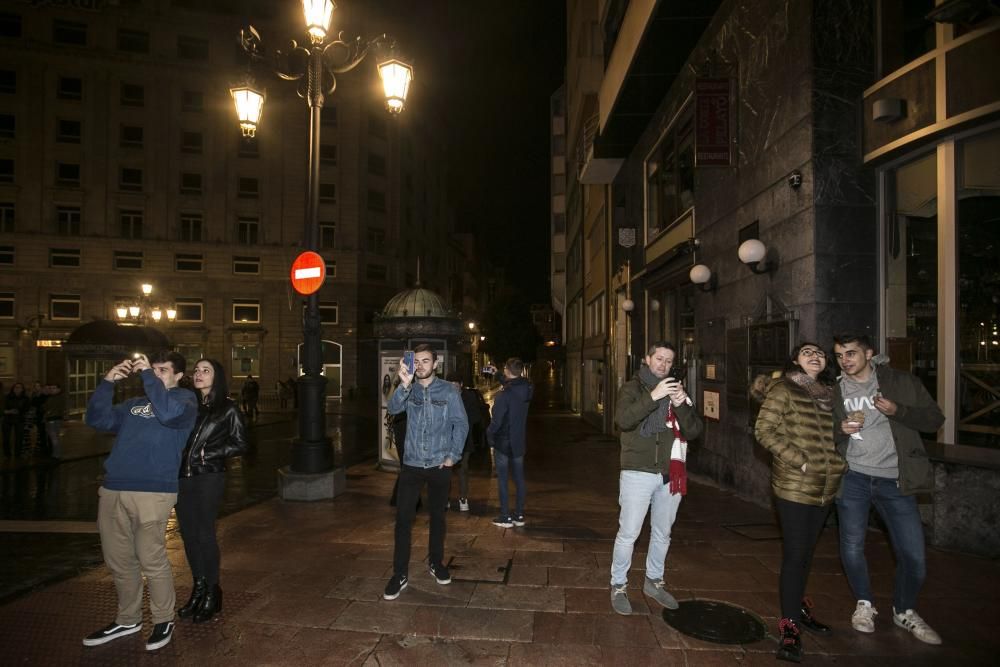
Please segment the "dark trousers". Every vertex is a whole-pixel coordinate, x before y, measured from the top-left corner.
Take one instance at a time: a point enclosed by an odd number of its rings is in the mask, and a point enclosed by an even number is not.
[[[801,614],[801,608],[814,550],[819,537],[825,525],[831,506],[814,506],[776,498],[775,503],[778,511],[783,540],[782,559],[779,583],[782,618],[789,618],[799,622]]]
[[[428,550],[430,564],[443,564],[446,527],[445,512],[450,488],[452,469],[448,467],[421,468],[403,465],[399,475],[398,498],[396,513],[394,558],[393,562],[394,574],[407,576],[411,549],[412,524],[415,514],[416,503],[423,485],[427,483],[427,494],[430,518],[430,528]]]
[[[176,508],[176,512],[183,539],[187,559],[193,578],[205,578],[210,587],[219,584],[220,553],[216,536],[216,521],[224,493],[225,481],[225,473],[209,473],[179,478],[179,485]]]
[[[13,456],[21,456],[24,446],[24,421],[4,418],[2,422],[2,436],[4,455],[8,457]]]

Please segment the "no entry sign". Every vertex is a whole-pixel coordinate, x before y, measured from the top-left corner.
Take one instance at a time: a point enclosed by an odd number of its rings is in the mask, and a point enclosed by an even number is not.
[[[322,285],[325,279],[326,271],[324,259],[318,254],[307,250],[299,255],[292,264],[290,274],[291,283],[296,292],[302,295],[308,295],[317,291]]]

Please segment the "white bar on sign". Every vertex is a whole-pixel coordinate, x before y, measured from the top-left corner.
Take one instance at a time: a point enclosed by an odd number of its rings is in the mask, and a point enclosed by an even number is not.
[[[310,268],[298,269],[295,272],[295,279],[319,278],[321,275],[321,267],[314,267]]]

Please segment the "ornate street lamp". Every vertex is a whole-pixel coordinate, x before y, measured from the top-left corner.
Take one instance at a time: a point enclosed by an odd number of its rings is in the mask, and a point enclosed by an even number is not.
[[[396,43],[384,34],[364,42],[360,37],[350,42],[343,41],[342,33],[333,38],[328,35],[335,4],[332,0],[302,0],[303,16],[310,45],[300,45],[293,40],[288,52],[276,51],[272,57],[265,56],[260,34],[251,25],[241,31],[241,45],[248,57],[250,69],[265,67],[282,79],[299,82],[299,94],[306,100],[310,115],[308,161],[307,206],[302,244],[304,250],[318,251],[318,230],[321,112],[326,97],[334,92],[337,83],[336,76],[353,70],[372,52],[382,52],[377,69],[382,80],[387,110],[396,115],[404,108],[412,77],[412,68],[392,54]],[[296,384],[299,395],[299,437],[293,444],[290,471],[297,474],[325,475],[334,469],[333,450],[325,431],[325,378],[321,373],[321,332],[318,293],[308,295],[303,320],[303,375]],[[254,136],[262,114],[265,94],[249,69],[244,79],[230,90],[244,136]]]
[[[167,306],[152,303],[151,298],[153,291],[153,285],[144,282],[141,286],[141,295],[137,300],[130,303],[120,303],[116,305],[115,312],[119,321],[123,324],[134,324],[145,325],[151,320],[155,323],[159,324],[165,315],[168,322],[173,322],[176,318],[177,312],[173,306]]]

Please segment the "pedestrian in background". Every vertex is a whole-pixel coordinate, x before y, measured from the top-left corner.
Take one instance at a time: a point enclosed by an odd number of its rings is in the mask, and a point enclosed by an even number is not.
[[[259,391],[259,383],[253,378],[252,374],[248,374],[241,388],[241,396],[243,404],[243,410],[249,422],[257,422],[258,411]]]
[[[51,456],[52,446],[46,432],[44,406],[48,399],[47,386],[43,386],[40,382],[35,382],[30,395],[30,406],[25,418],[25,450],[31,449],[31,439],[29,431],[34,431],[35,435],[34,447],[37,456]]]
[[[780,377],[770,383],[755,424],[755,437],[772,455],[771,484],[782,532],[782,559],[779,578],[781,613],[777,659],[800,663],[803,654],[800,626],[816,633],[827,634],[831,629],[814,618],[811,601],[805,594],[815,546],[825,525],[846,468],[845,460],[836,450],[833,439],[833,392],[834,378],[823,350],[815,343],[805,342],[795,347]]]
[[[186,604],[177,611],[180,618],[192,617],[195,623],[205,622],[222,610],[222,590],[220,584],[220,553],[216,533],[216,523],[225,488],[226,458],[242,455],[247,450],[246,430],[244,416],[229,395],[224,366],[217,360],[202,358],[194,365],[193,384],[199,400],[197,420],[183,452],[180,472],[176,512],[193,581],[192,593]]]
[[[494,451],[500,508],[500,515],[491,522],[497,526],[507,528],[525,525],[526,482],[524,468],[524,459],[526,452],[526,421],[533,390],[531,383],[523,376],[524,364],[519,358],[511,357],[504,365],[501,391],[495,395],[490,424],[486,432],[487,440]],[[510,475],[513,477],[515,488],[515,507],[513,515],[509,510],[508,485]]]
[[[459,510],[465,512],[470,510],[468,497],[469,493],[468,480],[468,467],[474,447],[474,435],[482,423],[480,408],[481,397],[477,397],[478,393],[473,389],[463,386],[461,375],[456,372],[450,374],[447,379],[460,391],[462,402],[468,419],[469,429],[466,437],[461,461],[452,466],[457,469],[459,480]]]
[[[24,385],[19,382],[15,382],[4,399],[3,408],[2,435],[4,455],[7,459],[12,456],[20,458],[24,451],[25,424],[26,414],[30,406],[30,399],[25,393]]]
[[[50,448],[49,452],[52,458],[58,460],[62,458],[61,443],[61,430],[66,408],[65,396],[60,383],[53,383],[45,387],[47,398],[43,405],[44,413],[44,428]]]

